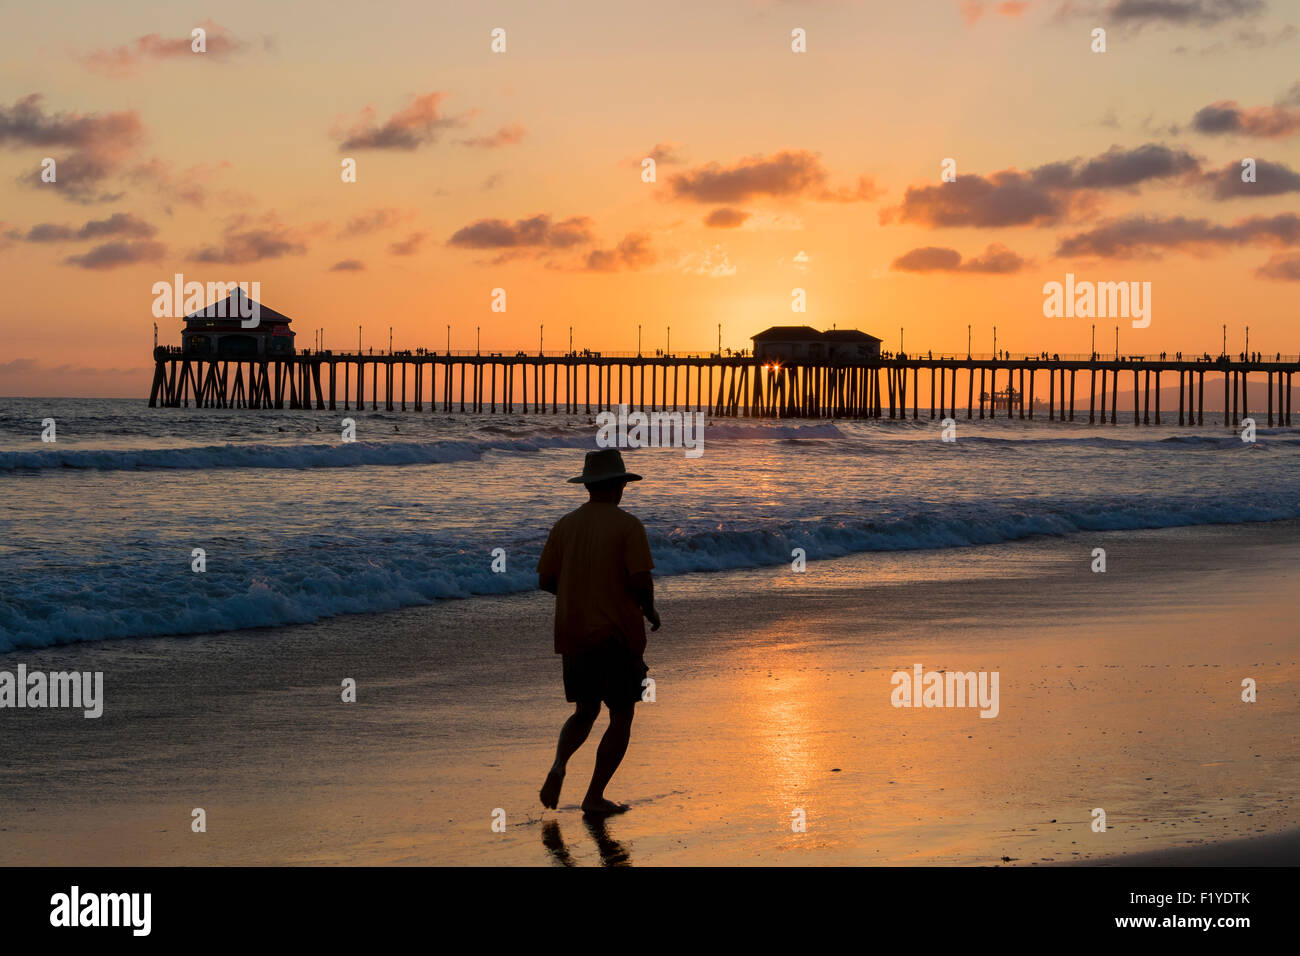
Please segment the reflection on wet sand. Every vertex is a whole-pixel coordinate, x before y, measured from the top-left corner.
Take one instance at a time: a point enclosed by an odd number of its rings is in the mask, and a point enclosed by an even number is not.
[[[610,867],[632,865],[627,848],[609,834],[607,819],[602,817],[584,817],[584,824],[591,835],[600,854],[602,865]],[[562,835],[558,821],[554,820],[546,820],[542,827],[542,843],[557,865],[569,867],[577,865]]]

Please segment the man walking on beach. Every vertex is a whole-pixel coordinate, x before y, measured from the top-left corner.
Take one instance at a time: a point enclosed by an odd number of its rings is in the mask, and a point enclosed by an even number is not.
[[[610,721],[598,747],[594,773],[581,807],[587,815],[602,816],[626,811],[628,807],[606,799],[603,792],[627,751],[635,703],[640,700],[647,668],[642,657],[646,644],[643,615],[657,631],[661,624],[653,600],[652,559],[644,527],[636,517],[618,507],[625,485],[642,477],[626,471],[618,449],[604,449],[586,454],[582,475],[568,480],[586,485],[590,501],[558,520],[547,540],[538,565],[539,587],[557,596],[553,649],[562,656],[566,700],[577,705],[561,730],[554,763],[539,794],[543,806],[553,809],[557,806],[568,760],[588,737],[603,702],[609,707]]]

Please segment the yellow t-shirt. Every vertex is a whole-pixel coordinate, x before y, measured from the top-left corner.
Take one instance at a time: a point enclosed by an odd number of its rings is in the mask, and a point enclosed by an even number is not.
[[[632,653],[643,654],[646,644],[643,616],[631,589],[631,575],[654,568],[645,530],[638,518],[610,503],[588,502],[560,519],[550,532],[537,567],[540,576],[557,578],[554,648],[556,653],[573,653],[593,648],[611,637],[620,637]]]

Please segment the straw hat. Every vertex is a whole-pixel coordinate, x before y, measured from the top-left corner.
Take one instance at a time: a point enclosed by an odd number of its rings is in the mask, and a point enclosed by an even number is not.
[[[643,476],[626,471],[620,451],[616,447],[587,452],[584,460],[583,473],[579,476],[568,479],[568,483],[579,483],[588,484],[616,479],[622,479],[628,481],[641,481]]]

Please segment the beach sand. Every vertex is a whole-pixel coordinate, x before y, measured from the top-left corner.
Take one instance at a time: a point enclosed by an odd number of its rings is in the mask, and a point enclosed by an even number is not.
[[[195,637],[98,642],[0,656],[0,669],[103,670],[106,713],[96,721],[69,711],[7,710],[0,715],[0,865],[235,864],[671,865],[748,864],[1037,865],[1076,862],[1142,865],[1300,863],[1298,791],[1300,526],[1290,522],[1100,534],[940,551],[865,554],[809,563],[803,575],[784,568],[673,577],[658,582],[663,625],[646,651],[657,700],[639,705],[629,753],[607,794],[633,808],[603,825],[585,822],[578,808],[605,717],[573,761],[558,811],[543,811],[536,797],[567,713],[550,632],[552,597],[539,592],[327,620],[319,624]],[[998,671],[1000,713],[987,720],[974,708],[895,708],[889,676],[919,663],[929,670]],[[1096,546],[1107,549],[1107,573],[1089,571]],[[343,679],[357,680],[358,703],[340,701]],[[191,810],[206,810],[207,832],[191,832]],[[1258,702],[1241,701],[1241,681],[1258,682]],[[1093,808],[1106,811],[1106,832],[1092,831]],[[807,832],[791,832],[796,812],[806,814]],[[504,833],[492,829],[497,808],[505,812]]]

